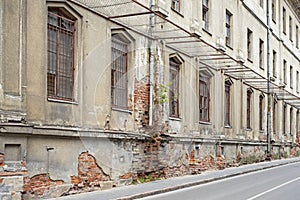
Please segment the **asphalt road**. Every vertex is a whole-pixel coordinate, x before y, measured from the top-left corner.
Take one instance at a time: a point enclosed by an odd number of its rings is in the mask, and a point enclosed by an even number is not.
[[[294,163],[283,166],[260,171],[217,181],[201,185],[183,189],[148,197],[141,199],[144,200],[205,200],[260,200],[265,200],[269,199],[276,200],[300,200],[300,163]]]

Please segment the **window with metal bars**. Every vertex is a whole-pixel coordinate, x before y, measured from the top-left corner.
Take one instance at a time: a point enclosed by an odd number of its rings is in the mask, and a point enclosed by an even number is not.
[[[178,12],[180,12],[181,1],[179,0],[172,0],[171,8]]]
[[[247,129],[251,129],[251,120],[252,108],[251,106],[252,92],[253,94],[252,90],[249,89],[247,92],[247,122],[246,126],[247,124]]]
[[[47,79],[47,92],[48,98],[52,98],[64,100],[73,101],[74,99],[74,47],[75,25],[75,21],[66,16],[58,9],[52,9],[48,11],[48,41],[47,50],[48,56]]]
[[[199,120],[205,122],[209,122],[210,120],[209,110],[210,98],[210,77],[204,74],[200,74],[199,81],[199,116],[200,114]]]
[[[128,60],[128,43],[125,42],[121,40],[116,36],[118,35],[114,35],[112,36],[111,57],[111,98],[112,106],[124,109],[128,108],[127,98],[128,86],[127,74]]]
[[[225,96],[224,101],[225,99],[224,106],[225,109],[224,110],[225,112],[224,123],[225,126],[230,126],[231,122],[230,120],[231,112],[230,113],[231,107],[231,100],[230,102],[231,96],[231,87],[232,83],[229,81],[225,81]]]
[[[264,114],[262,113],[264,113],[263,109],[264,105],[263,100],[264,102],[264,98],[263,95],[260,95],[259,98],[259,130],[262,131],[263,131],[263,118]]]
[[[170,116],[173,117],[179,117],[179,83],[180,71],[180,67],[181,63],[175,59],[174,58],[170,58],[170,75],[169,73],[170,78],[169,99],[169,106]]]
[[[210,0],[203,0],[202,3],[202,27],[203,29],[208,31],[209,18],[208,14],[209,10],[209,3],[208,1]]]

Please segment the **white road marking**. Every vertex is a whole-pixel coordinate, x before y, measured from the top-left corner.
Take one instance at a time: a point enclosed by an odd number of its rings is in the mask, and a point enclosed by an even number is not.
[[[292,180],[277,186],[272,188],[268,190],[258,194],[252,197],[247,199],[248,200],[253,200],[268,193],[284,186],[296,181],[300,179],[300,177],[296,178]]]

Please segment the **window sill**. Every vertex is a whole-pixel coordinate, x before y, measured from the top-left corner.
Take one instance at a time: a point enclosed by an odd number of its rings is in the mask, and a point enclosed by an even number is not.
[[[178,117],[171,117],[170,115],[169,119],[172,120],[177,121],[181,121],[182,119]]]
[[[226,48],[227,47],[232,50],[233,50],[233,48],[231,44],[226,44]]]
[[[225,125],[224,128],[228,129],[232,129],[232,126],[230,125]]]
[[[132,114],[132,111],[128,110],[129,109],[125,109],[114,107],[112,107],[112,110],[115,111],[121,112],[125,113]]]
[[[175,9],[171,7],[172,12],[173,11],[182,17],[184,17],[184,16],[180,11],[176,10]]]
[[[212,123],[211,122],[199,121],[199,124],[208,125],[212,125]]]
[[[212,36],[212,34],[208,31],[210,30],[204,29],[206,28],[202,28],[203,31],[209,35]]]
[[[252,128],[246,128],[246,131],[252,131]]]
[[[262,66],[258,67],[262,70],[264,70],[266,69]]]
[[[254,63],[253,62],[252,58],[247,58],[247,59],[250,63]]]
[[[78,105],[78,102],[71,101],[59,99],[48,97],[47,100],[51,102],[64,103],[69,104]]]

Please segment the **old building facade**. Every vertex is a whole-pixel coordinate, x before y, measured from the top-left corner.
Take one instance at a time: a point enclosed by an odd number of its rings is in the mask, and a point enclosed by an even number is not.
[[[141,176],[152,174],[157,177],[168,177],[200,172],[209,168],[222,168],[232,165],[263,160],[269,150],[273,158],[297,155],[299,139],[297,134],[300,128],[300,64],[299,36],[300,16],[299,3],[295,0],[246,1],[242,0],[144,0],[1,0],[0,8],[0,152],[4,159],[0,174],[22,175],[23,187],[14,190],[25,195],[49,197],[51,187],[73,183],[62,189],[59,195],[65,192],[86,191],[127,184]],[[38,187],[44,182],[43,189]],[[40,189],[34,191],[33,186]]]

